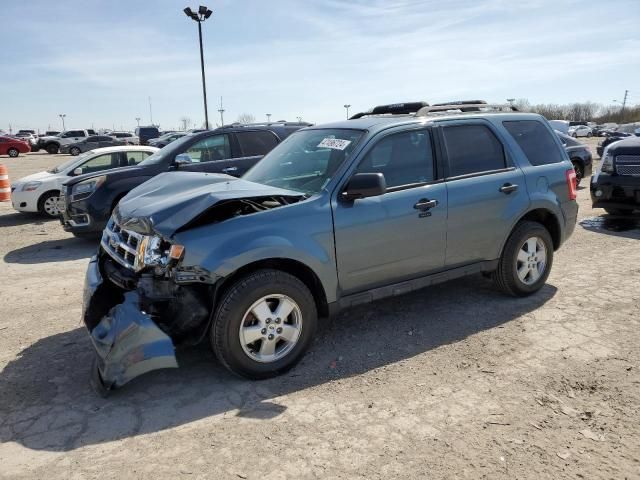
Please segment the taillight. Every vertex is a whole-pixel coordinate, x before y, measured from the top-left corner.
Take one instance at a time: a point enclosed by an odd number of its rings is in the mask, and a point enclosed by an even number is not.
[[[576,173],[574,169],[566,170],[566,179],[568,187],[569,193],[569,200],[576,200],[577,196],[577,182]]]

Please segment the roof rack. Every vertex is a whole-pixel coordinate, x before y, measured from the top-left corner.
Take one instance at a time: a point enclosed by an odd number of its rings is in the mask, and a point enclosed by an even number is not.
[[[267,126],[271,126],[275,125],[282,126],[311,126],[314,124],[307,122],[297,122],[277,121],[272,122],[265,122],[243,123],[239,123],[237,122],[229,124],[226,124],[218,128],[231,128],[244,127]]]
[[[498,112],[517,111],[517,108],[509,104],[490,104],[483,100],[461,100],[429,105],[427,102],[409,102],[377,106],[366,112],[358,113],[350,117],[351,120],[369,116],[406,115],[421,116],[475,112]]]
[[[417,102],[409,102],[384,105],[374,107],[368,111],[355,114],[349,119],[356,119],[371,115],[403,115],[414,114],[422,108],[430,105],[426,102],[421,101]]]

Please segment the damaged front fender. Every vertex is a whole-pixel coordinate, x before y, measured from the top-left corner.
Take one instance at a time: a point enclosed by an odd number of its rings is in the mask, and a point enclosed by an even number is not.
[[[140,310],[140,297],[137,291],[123,292],[102,279],[96,257],[92,257],[86,275],[83,308],[83,318],[97,355],[97,373],[101,388],[108,390],[122,386],[134,378],[150,371],[165,368],[178,368],[173,341],[154,322],[149,315]]]

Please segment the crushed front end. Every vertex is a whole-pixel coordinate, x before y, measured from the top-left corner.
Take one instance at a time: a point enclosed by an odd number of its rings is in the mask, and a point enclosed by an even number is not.
[[[119,387],[141,374],[157,369],[178,367],[173,346],[198,343],[207,333],[216,282],[206,271],[196,268],[184,268],[179,265],[185,249],[154,233],[144,221],[137,221],[128,226],[126,222],[119,222],[115,214],[105,227],[97,255],[91,259],[86,276],[83,307],[83,318],[97,355],[94,383],[100,394]]]

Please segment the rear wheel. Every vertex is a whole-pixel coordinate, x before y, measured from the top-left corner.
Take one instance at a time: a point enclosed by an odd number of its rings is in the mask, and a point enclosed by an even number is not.
[[[72,147],[69,151],[69,153],[73,156],[78,156],[81,152],[79,148],[77,147]]]
[[[305,284],[295,277],[282,271],[272,270],[259,270],[237,280],[222,297],[218,308],[215,314],[210,336],[212,347],[218,359],[233,373],[252,379],[262,379],[272,377],[284,372],[291,368],[300,360],[307,349],[314,335],[317,324],[317,312],[313,296]]]
[[[576,182],[577,186],[579,186],[581,181],[583,178],[584,174],[584,170],[581,163],[577,160],[572,160],[572,162],[574,169],[576,173]]]
[[[19,156],[19,152],[15,147],[14,149],[13,147],[8,149],[7,153],[9,157],[14,158]]]
[[[516,226],[505,245],[496,270],[493,274],[496,285],[504,292],[513,296],[526,296],[536,292],[545,284],[551,269],[553,261],[553,244],[550,234],[544,226],[536,222],[524,221]]]
[[[60,212],[58,207],[59,197],[59,192],[48,192],[41,197],[38,203],[38,209],[41,214],[47,216],[51,218],[55,218],[59,216]]]

